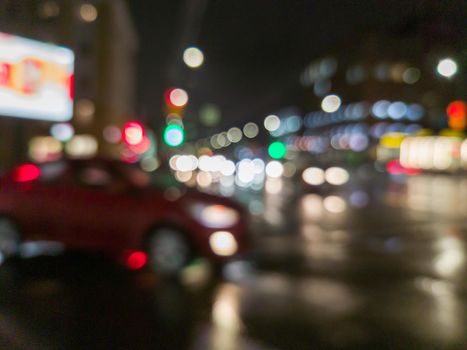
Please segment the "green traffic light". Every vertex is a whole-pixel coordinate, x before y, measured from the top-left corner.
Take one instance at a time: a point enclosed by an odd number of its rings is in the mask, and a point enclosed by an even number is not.
[[[268,149],[269,156],[274,159],[280,159],[284,158],[287,152],[286,147],[284,143],[279,141],[274,141],[276,142],[271,143]]]
[[[185,134],[184,129],[180,126],[175,124],[171,124],[166,127],[164,131],[163,137],[164,141],[168,146],[172,147],[176,147],[180,145],[184,142]]]

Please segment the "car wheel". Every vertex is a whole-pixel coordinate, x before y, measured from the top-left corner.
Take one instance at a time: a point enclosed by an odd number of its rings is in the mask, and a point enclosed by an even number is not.
[[[16,254],[19,250],[20,236],[19,232],[15,224],[9,219],[5,217],[0,217],[0,260],[7,258]]]
[[[152,232],[147,243],[147,250],[149,261],[149,266],[154,270],[163,274],[167,274],[171,275],[176,274],[182,270],[189,262],[191,255],[191,249],[185,236],[178,230],[171,228],[158,228]]]

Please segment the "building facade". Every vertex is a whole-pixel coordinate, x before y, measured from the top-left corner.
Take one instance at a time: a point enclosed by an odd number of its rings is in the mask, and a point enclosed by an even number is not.
[[[94,0],[82,1],[60,0],[5,0],[0,3],[0,32],[7,33],[64,46],[72,49],[75,55],[74,90],[74,112],[71,122],[76,134],[84,134],[95,139],[98,153],[108,155],[116,152],[117,147],[105,141],[102,131],[109,126],[120,126],[133,116],[135,99],[135,68],[138,40],[126,2],[122,0]],[[47,136],[53,123],[0,116],[0,167],[5,167],[28,158],[29,142],[34,136]]]

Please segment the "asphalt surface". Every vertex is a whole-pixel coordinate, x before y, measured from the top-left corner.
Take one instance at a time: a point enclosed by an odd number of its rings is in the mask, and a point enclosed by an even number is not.
[[[381,174],[364,172],[342,188],[310,189],[290,180],[269,183],[264,194],[241,193],[238,197],[247,204],[254,215],[252,237],[255,247],[246,261],[230,263],[221,276],[210,274],[209,265],[198,260],[177,280],[166,280],[147,272],[130,272],[100,258],[74,253],[9,261],[0,266],[0,349],[13,349],[288,349],[467,349],[467,267],[466,263],[467,211],[467,177],[437,174],[391,179]]]

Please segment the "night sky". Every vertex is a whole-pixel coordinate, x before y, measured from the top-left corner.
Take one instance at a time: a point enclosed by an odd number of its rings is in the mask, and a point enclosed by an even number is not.
[[[247,120],[262,118],[267,113],[296,102],[300,97],[299,74],[309,62],[340,47],[358,46],[360,38],[370,33],[380,33],[386,35],[419,35],[418,23],[411,29],[411,20],[415,15],[429,23],[429,16],[437,16],[449,25],[462,27],[464,10],[458,9],[465,1],[453,1],[440,5],[441,1],[373,0],[358,1],[338,0],[305,1],[283,0],[206,0],[205,11],[202,5],[205,0],[192,0],[187,3],[179,0],[163,1],[130,0],[129,4],[140,39],[140,52],[138,60],[138,112],[146,118],[161,118],[162,93],[167,86],[177,85],[187,88],[191,95],[191,107],[188,111],[187,118],[194,118],[198,106],[207,102],[219,104],[223,113],[222,127],[238,125]],[[185,68],[181,60],[182,48],[189,44],[196,45],[204,51],[206,60],[202,69],[192,72]],[[196,19],[186,26],[186,18],[199,18],[198,25]]]

